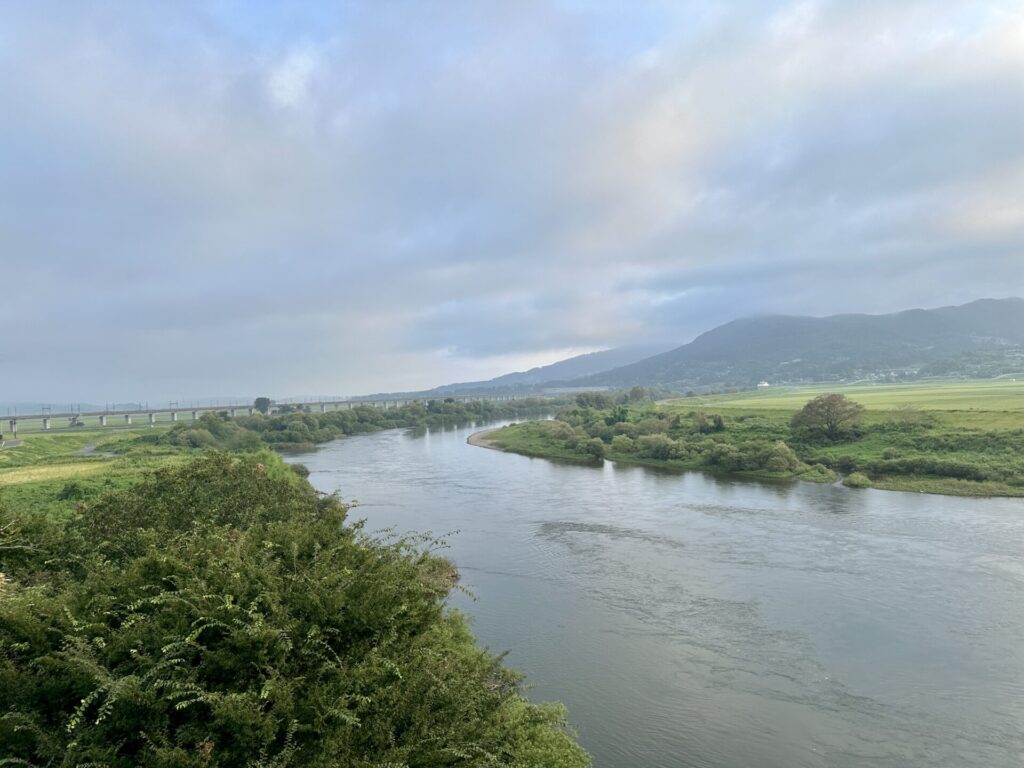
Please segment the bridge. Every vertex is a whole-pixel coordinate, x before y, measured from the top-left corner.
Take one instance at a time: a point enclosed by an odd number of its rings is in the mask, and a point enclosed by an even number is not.
[[[258,412],[253,403],[180,407],[172,404],[162,408],[145,407],[91,411],[46,412],[31,414],[10,414],[5,417],[12,435],[17,435],[19,422],[40,421],[44,430],[50,430],[54,424],[64,420],[75,426],[83,426],[90,422],[99,427],[118,425],[131,426],[136,418],[153,426],[158,421],[177,422],[184,419],[196,421],[205,413],[226,413],[232,417],[241,414],[253,415]],[[350,410],[360,407],[386,409],[433,400],[452,400],[461,402],[510,401],[522,398],[511,395],[495,395],[479,396],[451,395],[426,398],[394,398],[340,399],[293,402],[287,401],[271,403],[268,413],[275,413],[286,408],[318,411],[322,413],[338,410]]]

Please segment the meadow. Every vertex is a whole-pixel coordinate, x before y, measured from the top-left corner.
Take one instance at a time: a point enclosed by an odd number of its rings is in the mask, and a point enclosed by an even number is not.
[[[870,411],[888,411],[902,407],[914,407],[930,411],[978,412],[996,414],[992,422],[998,426],[1024,424],[1024,380],[1007,379],[1003,380],[940,380],[899,384],[855,384],[842,386],[830,385],[803,387],[772,387],[746,392],[665,401],[672,405],[695,403],[725,408],[798,410],[808,400],[818,395],[830,392],[839,392],[860,403]]]
[[[57,517],[69,516],[83,500],[96,497],[107,491],[127,488],[146,472],[175,459],[175,451],[154,449],[134,442],[144,435],[166,430],[168,424],[161,427],[140,426],[97,429],[82,428],[33,432],[19,436],[20,445],[0,449],[0,504]]]

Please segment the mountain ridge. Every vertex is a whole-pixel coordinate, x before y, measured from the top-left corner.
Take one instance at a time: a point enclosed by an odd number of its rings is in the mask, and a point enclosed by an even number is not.
[[[762,315],[736,319],[704,332],[688,344],[612,370],[573,379],[566,384],[577,386],[619,386],[650,385],[678,387],[753,386],[764,379],[788,382],[839,380],[854,377],[912,377],[924,375],[989,375],[1009,369],[1024,370],[1024,298],[981,299],[965,304],[876,315],[851,313],[819,317],[788,315]]]
[[[500,392],[535,393],[547,386],[561,383],[569,379],[596,374],[647,358],[670,347],[670,344],[632,344],[574,356],[542,366],[537,366],[526,371],[512,372],[487,380],[451,383],[424,390],[405,392],[391,392],[360,396],[353,399],[371,399],[377,397],[419,398],[426,397],[440,397],[456,395],[496,393]]]

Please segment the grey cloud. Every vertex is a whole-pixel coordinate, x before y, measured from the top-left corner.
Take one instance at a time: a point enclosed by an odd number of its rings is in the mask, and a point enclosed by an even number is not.
[[[419,387],[502,372],[511,361],[546,361],[556,352],[657,338],[684,341],[716,323],[755,312],[886,311],[1024,291],[1024,185],[1024,14],[1014,2],[647,3],[631,7],[572,2],[492,4],[455,1],[407,4],[14,4],[0,33],[0,291],[0,364],[19,368],[3,399],[124,399],[224,392],[351,392]]]

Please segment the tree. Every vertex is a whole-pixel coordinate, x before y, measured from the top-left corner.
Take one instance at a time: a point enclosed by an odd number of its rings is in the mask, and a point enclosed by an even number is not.
[[[632,438],[624,434],[618,434],[613,439],[611,443],[612,450],[618,453],[632,453],[635,449],[635,443]]]
[[[811,437],[824,438],[835,441],[851,431],[861,420],[864,410],[863,406],[841,394],[832,393],[818,396],[807,403],[791,420],[791,426],[793,430]]]
[[[625,394],[624,399],[625,402],[640,402],[649,400],[648,393],[644,387],[638,386],[634,386]]]
[[[605,417],[605,422],[609,427],[621,422],[627,422],[629,417],[628,409],[622,404],[615,406],[607,417]]]
[[[609,408],[612,404],[611,399],[608,395],[598,392],[583,392],[576,395],[576,405],[580,408],[592,408],[596,410],[603,410]]]
[[[264,415],[268,414],[271,404],[271,400],[267,397],[257,397],[254,402],[254,408]]]
[[[582,450],[594,459],[599,461],[605,458],[606,452],[606,445],[600,438],[591,438],[581,446]]]

